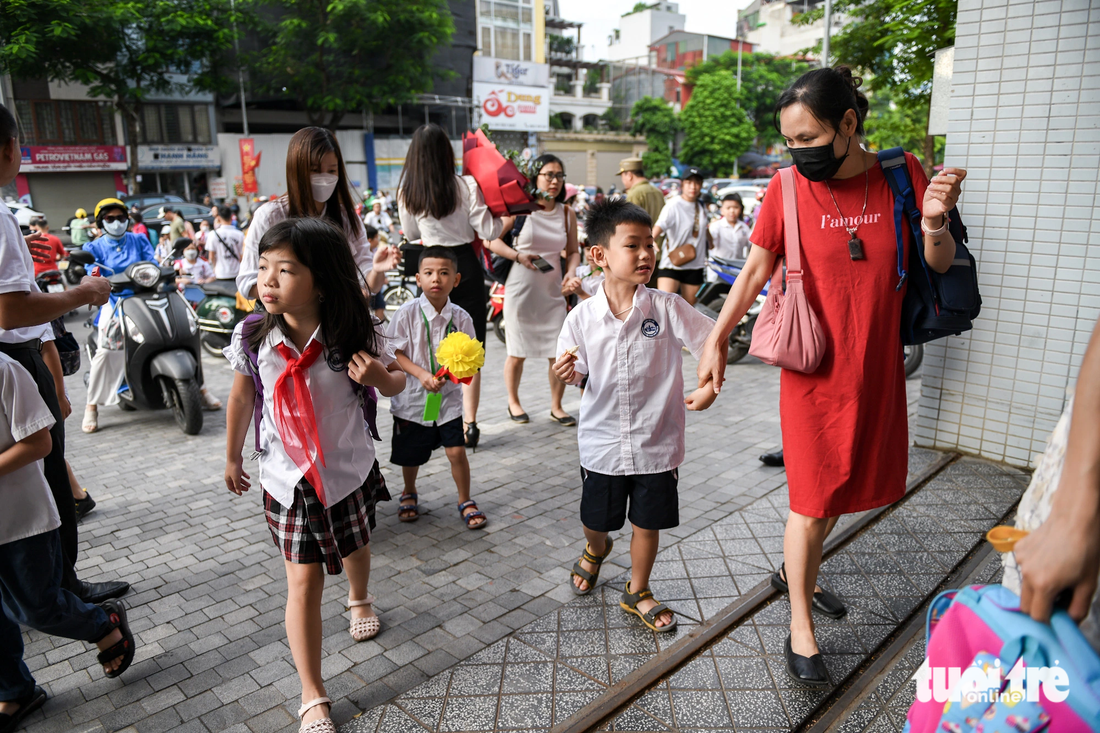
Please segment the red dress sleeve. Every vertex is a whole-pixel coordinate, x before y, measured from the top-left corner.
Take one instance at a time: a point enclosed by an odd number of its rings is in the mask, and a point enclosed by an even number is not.
[[[755,225],[750,236],[750,242],[778,255],[783,256],[785,252],[784,239],[784,222],[781,183],[778,172],[772,178],[758,212]]]

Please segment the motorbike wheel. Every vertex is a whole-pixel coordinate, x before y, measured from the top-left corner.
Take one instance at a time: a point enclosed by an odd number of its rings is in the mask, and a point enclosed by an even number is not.
[[[222,349],[230,344],[228,339],[220,334],[208,333],[204,332],[201,337],[201,343],[204,350],[215,357],[224,358]]]
[[[136,408],[132,405],[124,400],[119,400],[119,406],[121,410],[129,412],[136,411]]]
[[[919,344],[915,345],[908,345],[903,347],[904,357],[905,378],[911,377],[919,368],[923,359],[923,345]]]
[[[385,302],[387,311],[396,311],[398,308],[414,299],[416,296],[410,289],[401,285],[390,285],[383,292],[383,298]]]
[[[175,379],[167,381],[168,391],[171,398],[171,408],[177,424],[184,433],[190,435],[195,435],[199,433],[202,427],[203,421],[200,387],[196,379],[183,380]]]
[[[503,315],[499,315],[492,321],[494,333],[502,343],[506,343],[506,336]]]

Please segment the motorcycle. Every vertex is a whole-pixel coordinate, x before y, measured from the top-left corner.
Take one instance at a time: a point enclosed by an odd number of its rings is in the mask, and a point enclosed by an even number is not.
[[[235,281],[216,280],[199,286],[205,296],[198,305],[197,314],[201,335],[200,339],[203,349],[212,355],[222,357],[222,349],[229,346],[235,326],[251,312],[237,308],[238,301]]]
[[[504,284],[495,281],[489,291],[488,321],[492,326],[495,334],[502,343],[506,343],[506,337],[503,313],[505,290]]]
[[[697,293],[695,309],[717,321],[733,283],[745,264],[745,260],[728,260],[712,255],[707,262],[707,266],[718,277],[717,282],[706,282]],[[745,357],[748,353],[751,342],[753,328],[766,298],[770,282],[765,284],[764,288],[730,334],[727,364],[733,364]]]
[[[917,344],[915,345],[905,345],[903,348],[905,374],[906,378],[911,377],[919,368],[923,359],[923,344]]]
[[[415,283],[415,279],[410,285],[409,278],[405,277],[402,270],[392,270],[387,272],[387,282],[382,289],[382,293],[387,313],[392,313],[406,303],[417,297],[419,289]]]
[[[175,270],[169,265],[146,262],[131,264],[124,272],[108,275],[112,293],[120,296],[111,315],[112,321],[106,329],[106,339],[111,346],[125,352],[124,380],[119,390],[120,409],[171,409],[177,424],[184,433],[195,436],[201,430],[203,422],[201,395],[202,376],[201,372],[199,326],[197,316],[175,286]],[[95,262],[91,252],[78,251],[70,255],[72,260],[86,267],[93,265],[102,270],[111,269]],[[89,358],[98,350],[97,329],[89,336],[87,347]]]

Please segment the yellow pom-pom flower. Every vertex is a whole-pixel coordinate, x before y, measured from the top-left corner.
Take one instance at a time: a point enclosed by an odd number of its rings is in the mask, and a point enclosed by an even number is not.
[[[485,351],[482,343],[462,332],[454,332],[443,338],[436,351],[436,359],[438,364],[444,368],[458,379],[464,379],[476,375],[484,365],[485,359]]]

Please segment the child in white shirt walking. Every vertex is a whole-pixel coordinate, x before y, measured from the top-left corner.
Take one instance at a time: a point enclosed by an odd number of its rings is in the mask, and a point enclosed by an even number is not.
[[[607,533],[622,529],[628,516],[632,527],[631,577],[620,604],[623,609],[638,616],[649,629],[660,632],[672,631],[677,624],[673,611],[653,598],[648,579],[658,550],[660,530],[678,526],[677,469],[684,459],[685,409],[700,410],[710,406],[716,395],[709,383],[683,399],[682,346],[699,355],[714,323],[679,296],[646,288],[656,262],[651,219],[643,209],[620,199],[591,206],[586,223],[593,264],[602,268],[606,279],[598,293],[571,310],[559,338],[555,373],[567,384],[579,384],[587,374],[587,387],[582,396],[578,437],[583,487],[580,510],[587,547],[571,573],[572,590],[580,596],[589,593],[597,582],[601,563],[609,556],[613,544]]]
[[[228,489],[238,495],[250,489],[250,478],[243,470],[242,450],[251,417],[255,416],[261,487],[269,529],[284,558],[288,584],[286,623],[288,640],[303,687],[302,733],[335,733],[321,674],[322,615],[320,606],[326,571],[333,576],[347,567],[350,588],[351,636],[358,642],[375,636],[381,628],[367,591],[370,566],[369,539],[375,500],[388,498],[368,429],[374,387],[389,397],[404,389],[404,377],[384,354],[382,334],[375,328],[344,231],[321,218],[290,218],[268,228],[258,244],[257,292],[266,312],[239,323],[225,354],[237,372],[229,400],[225,479]]]
[[[730,193],[723,197],[721,203],[721,218],[711,223],[710,230],[712,237],[712,255],[729,260],[743,260],[747,258],[750,246],[749,237],[752,231],[744,219],[744,204],[738,193]],[[717,281],[716,275],[708,272],[708,280]]]
[[[448,334],[460,331],[476,339],[473,322],[470,314],[449,300],[450,292],[459,284],[458,259],[450,247],[432,246],[424,249],[420,256],[416,281],[423,294],[398,309],[389,325],[387,334],[397,362],[407,375],[405,390],[390,401],[394,419],[391,462],[403,467],[404,488],[399,509],[399,520],[405,522],[415,521],[419,515],[416,482],[419,467],[429,462],[433,449],[444,447],[458,491],[458,512],[469,530],[483,528],[488,520],[470,497],[470,469],[466,453],[462,422],[463,412],[462,393],[459,385],[435,376],[439,367],[435,360],[435,350]],[[438,415],[432,416],[427,405],[432,394],[439,394]]]
[[[575,271],[575,278],[566,279],[563,283],[562,292],[565,296],[576,294],[581,301],[588,299],[597,293],[605,278],[602,269],[593,265],[591,257],[591,244],[586,241],[583,245],[585,263],[577,267]]]

